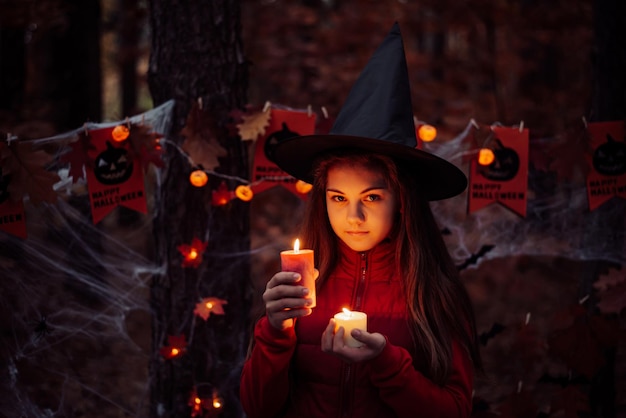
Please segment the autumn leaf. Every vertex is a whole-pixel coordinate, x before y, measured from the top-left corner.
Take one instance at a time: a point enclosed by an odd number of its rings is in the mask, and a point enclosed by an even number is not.
[[[595,283],[593,285],[594,288],[601,292],[608,290],[610,288],[620,284],[626,282],[626,269],[609,268],[607,273],[599,276]]]
[[[217,125],[212,116],[207,112],[200,109],[195,103],[189,113],[186,123],[181,132],[185,139],[181,147],[188,155],[194,166],[200,166],[207,170],[215,170],[220,164],[218,158],[227,156],[227,151],[218,143],[218,130]]]
[[[83,169],[84,165],[91,166],[93,162],[89,157],[89,151],[95,150],[95,147],[84,133],[80,133],[74,141],[69,144],[69,150],[59,157],[59,162],[62,164],[69,164],[70,168],[69,172],[69,176],[73,177],[73,183],[76,183],[81,178],[85,179],[85,174]]]
[[[212,171],[219,167],[220,163],[218,159],[220,157],[225,157],[227,154],[226,150],[214,141],[206,142],[197,137],[193,137],[185,140],[182,145],[182,148],[189,156],[194,165]]]
[[[580,412],[591,412],[589,402],[588,395],[574,386],[569,386],[556,394],[552,400],[551,409],[552,415],[563,411],[563,418],[578,418]]]
[[[585,315],[580,315],[576,316],[571,326],[553,331],[548,338],[549,349],[550,353],[563,360],[567,366],[591,380],[606,361],[603,350],[615,346],[620,335],[619,324],[600,315],[593,315],[589,317]]]
[[[258,137],[264,135],[271,117],[271,106],[265,106],[265,109],[242,116],[243,121],[237,125],[240,137],[244,141],[256,141]]]
[[[203,298],[201,302],[197,303],[194,310],[194,314],[199,316],[206,321],[211,314],[212,313],[216,315],[223,315],[225,314],[223,306],[229,302],[215,297],[206,297],[208,298]]]
[[[540,361],[545,355],[546,348],[544,340],[539,335],[535,327],[531,325],[523,325],[517,333],[513,346],[522,363],[526,369],[531,369],[533,365]]]
[[[150,163],[160,168],[164,167],[164,163],[162,159],[163,151],[159,139],[161,135],[151,132],[150,128],[144,125],[132,125],[130,131],[128,140],[131,144],[130,151],[132,157],[140,160],[145,169]]]
[[[202,262],[203,258],[203,253],[209,243],[203,242],[197,238],[193,238],[191,244],[182,244],[177,247],[178,251],[183,255],[182,267],[191,267],[198,268]]]
[[[596,290],[596,295],[598,300],[597,305],[601,312],[607,314],[613,313],[620,314],[626,306],[626,269],[617,269],[611,268],[607,274],[601,275],[593,285]]]
[[[33,204],[37,205],[43,202],[55,203],[57,199],[57,194],[53,188],[54,184],[60,181],[60,177],[55,173],[46,170],[46,166],[52,161],[52,156],[41,150],[34,150],[31,143],[13,141],[9,145],[2,148],[0,166],[2,170],[2,175],[10,175],[10,183],[7,189],[13,201],[20,201],[24,196],[28,196]]]
[[[520,391],[522,392],[512,394],[499,406],[500,418],[535,418],[537,415],[537,407],[531,394],[526,391]]]
[[[160,348],[159,352],[164,358],[169,359],[179,356],[186,349],[187,345],[186,338],[184,334],[176,336],[168,336],[168,345]]]

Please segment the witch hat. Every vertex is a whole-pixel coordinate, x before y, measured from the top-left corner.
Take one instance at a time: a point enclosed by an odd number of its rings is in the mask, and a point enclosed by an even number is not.
[[[355,149],[390,156],[398,163],[407,168],[416,178],[420,187],[419,193],[427,200],[438,200],[451,197],[463,192],[468,184],[464,173],[454,165],[432,154],[415,148],[417,144],[406,61],[402,38],[397,21],[383,42],[372,56],[352,88],[329,134],[325,135],[311,135],[295,137],[279,143],[274,150],[274,160],[281,169],[293,176],[309,183],[313,182],[313,164],[317,158],[327,153],[345,149]]]

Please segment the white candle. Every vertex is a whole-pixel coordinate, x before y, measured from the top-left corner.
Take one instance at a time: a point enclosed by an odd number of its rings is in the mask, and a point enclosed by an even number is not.
[[[343,308],[343,312],[338,313],[334,315],[335,325],[335,332],[341,327],[343,327],[345,331],[344,336],[344,343],[348,346],[357,348],[363,346],[364,344],[354,339],[351,335],[351,331],[354,329],[358,329],[363,331],[367,331],[367,315],[363,312],[353,311]]]

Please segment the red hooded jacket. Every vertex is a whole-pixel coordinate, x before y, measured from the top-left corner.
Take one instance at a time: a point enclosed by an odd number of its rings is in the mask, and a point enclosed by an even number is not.
[[[366,253],[356,253],[342,243],[340,263],[317,295],[316,305],[311,315],[298,319],[295,327],[282,331],[273,328],[265,316],[258,321],[254,329],[255,345],[243,368],[240,391],[241,404],[250,418],[296,417],[301,418],[398,417],[457,418],[470,416],[473,379],[473,370],[469,354],[455,343],[453,347],[453,371],[445,385],[437,385],[422,374],[426,359],[416,354],[408,326],[405,300],[400,279],[394,269],[394,246],[389,243],[383,243]],[[368,313],[368,332],[378,332],[386,336],[388,342],[380,355],[368,362],[348,364],[330,354],[322,352],[320,346],[321,336],[330,319],[344,308]]]

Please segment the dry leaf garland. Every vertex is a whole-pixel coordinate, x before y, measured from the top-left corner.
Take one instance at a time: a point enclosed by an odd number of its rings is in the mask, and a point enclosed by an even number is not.
[[[13,141],[8,144],[2,144],[0,154],[2,175],[11,177],[7,190],[12,200],[19,201],[27,195],[33,204],[37,205],[43,202],[56,203],[57,195],[52,186],[61,180],[58,174],[45,170],[53,161],[53,157],[42,150],[35,150],[30,142]]]

